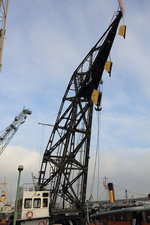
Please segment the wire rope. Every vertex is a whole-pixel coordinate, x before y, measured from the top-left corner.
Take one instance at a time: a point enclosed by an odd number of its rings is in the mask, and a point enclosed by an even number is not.
[[[96,193],[95,191],[96,195],[96,199],[98,200],[100,191],[100,153],[99,155],[100,149],[100,141],[99,143],[100,138],[100,134],[101,118],[101,111],[96,111],[97,113],[97,130],[96,151],[94,165],[92,180],[90,190],[90,195],[88,196],[91,196],[96,185],[96,181],[95,180],[97,176],[97,182]],[[102,86],[102,91],[103,89],[103,84]]]
[[[97,160],[98,162],[97,165],[97,200],[99,196],[99,190],[100,190],[99,186],[100,182],[100,173],[99,169],[100,169],[99,165],[101,164],[99,164],[100,160],[99,147],[100,132],[100,122],[101,122],[100,118],[101,120],[100,115],[101,115],[100,112],[97,112],[97,122],[98,126],[97,135],[97,144],[96,149],[98,158],[97,156]]]

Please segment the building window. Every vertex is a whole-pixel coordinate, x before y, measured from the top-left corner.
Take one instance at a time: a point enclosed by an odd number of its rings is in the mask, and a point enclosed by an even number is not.
[[[48,207],[48,198],[43,198],[43,207]]]
[[[41,206],[41,199],[39,198],[34,198],[33,204],[33,208],[40,208]]]
[[[31,208],[32,206],[32,199],[28,198],[26,198],[24,202],[24,208]]]

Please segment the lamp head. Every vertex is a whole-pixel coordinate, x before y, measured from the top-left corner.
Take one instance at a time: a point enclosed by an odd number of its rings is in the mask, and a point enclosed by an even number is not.
[[[18,171],[20,171],[20,173],[23,169],[23,165],[19,165],[18,167]]]

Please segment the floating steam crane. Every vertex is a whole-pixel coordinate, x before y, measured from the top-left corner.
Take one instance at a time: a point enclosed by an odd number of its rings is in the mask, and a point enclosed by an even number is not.
[[[78,222],[74,224],[85,224],[85,219],[86,215],[85,210],[86,193],[87,183],[88,169],[90,146],[92,121],[93,113],[93,104],[95,104],[97,110],[101,110],[101,100],[102,92],[99,90],[102,83],[102,75],[105,68],[110,74],[112,63],[107,61],[117,30],[123,12],[119,11],[116,14],[114,19],[106,31],[80,64],[73,74],[71,78],[65,93],[51,134],[43,158],[39,174],[38,183],[39,190],[50,189],[50,216],[52,220],[51,224],[56,223],[61,223],[61,221],[65,220],[65,208],[69,207],[75,210]],[[125,26],[122,26],[120,32],[123,37],[125,34]],[[64,214],[62,213],[64,208]]]
[[[28,114],[29,116],[32,112],[31,111],[27,109],[23,109],[19,115],[15,117],[15,118],[11,124],[1,132],[0,137],[0,156],[8,144],[19,128],[21,124],[23,124],[25,121]]]

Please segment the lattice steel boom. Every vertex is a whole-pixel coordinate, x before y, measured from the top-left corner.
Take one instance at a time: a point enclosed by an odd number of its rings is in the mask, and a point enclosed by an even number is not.
[[[20,125],[24,123],[28,114],[29,116],[32,112],[31,111],[27,109],[23,109],[19,115],[15,117],[15,118],[11,124],[3,130],[0,134],[0,156],[4,150],[17,131],[19,129]]]
[[[43,158],[39,175],[38,183],[40,191],[46,188],[49,188],[51,194],[50,199],[50,213],[53,213],[58,205],[58,200],[61,204],[60,208],[64,208],[67,201],[74,207],[79,210],[84,211],[84,205],[85,205],[87,181],[90,145],[93,108],[93,102],[95,102],[92,97],[95,90],[98,94],[96,104],[99,110],[100,108],[101,93],[98,89],[102,82],[102,74],[114,40],[120,20],[122,16],[122,12],[118,11],[113,21],[97,43],[91,50],[78,67],[73,74],[71,78],[63,98],[54,127],[47,145]]]

